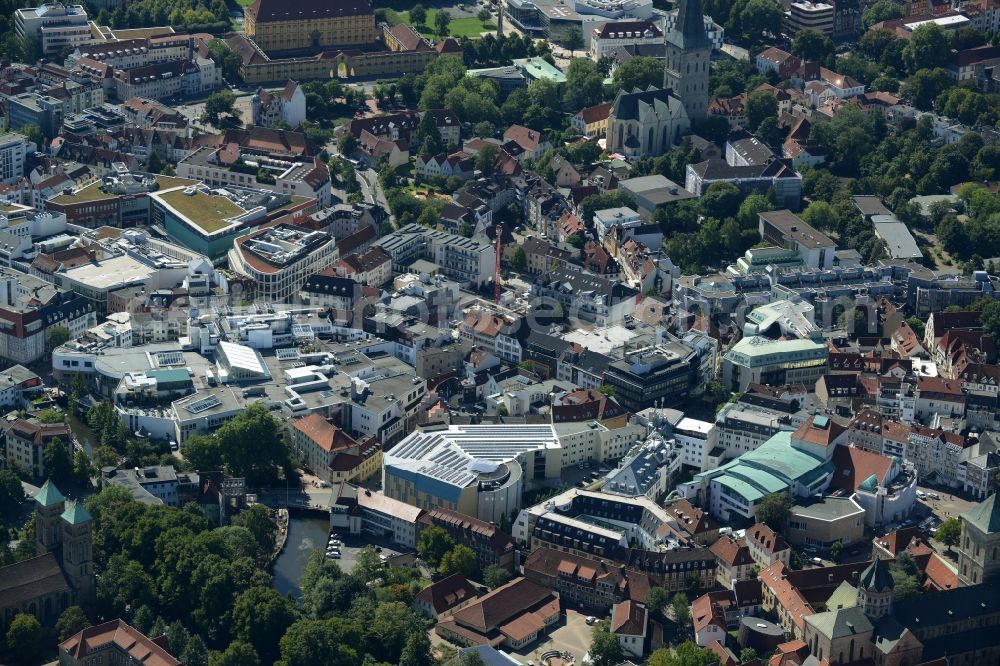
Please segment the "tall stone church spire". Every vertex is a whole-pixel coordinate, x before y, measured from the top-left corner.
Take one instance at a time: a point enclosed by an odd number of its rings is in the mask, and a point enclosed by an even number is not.
[[[689,118],[694,125],[705,118],[707,113],[709,82],[709,68],[712,45],[705,29],[701,0],[680,0],[678,13],[674,29],[665,35],[666,51],[664,87],[672,89],[673,93],[683,104]]]

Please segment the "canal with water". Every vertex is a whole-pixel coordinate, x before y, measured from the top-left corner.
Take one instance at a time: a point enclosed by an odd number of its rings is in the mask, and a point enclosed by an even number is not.
[[[299,584],[311,551],[325,546],[329,530],[329,519],[314,517],[292,516],[289,522],[289,531],[287,541],[284,549],[277,559],[272,569],[274,587],[284,596],[290,591],[296,598],[301,594]]]

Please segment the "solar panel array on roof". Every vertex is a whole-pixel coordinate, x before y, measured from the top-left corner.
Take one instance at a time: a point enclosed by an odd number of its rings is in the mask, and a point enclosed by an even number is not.
[[[188,405],[184,408],[194,415],[221,404],[221,400],[215,395],[210,395]]]

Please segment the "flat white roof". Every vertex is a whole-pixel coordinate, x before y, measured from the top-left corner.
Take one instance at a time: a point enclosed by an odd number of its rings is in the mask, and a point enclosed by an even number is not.
[[[255,351],[249,347],[242,345],[223,341],[219,341],[219,348],[222,352],[229,363],[230,367],[242,369],[251,372],[262,375],[268,374],[262,365],[259,357]]]
[[[99,261],[95,264],[88,263],[68,270],[64,273],[67,278],[95,289],[106,289],[114,287],[124,286],[137,282],[143,282],[147,280],[157,272],[156,268],[143,264],[127,255],[122,255]]]
[[[678,423],[675,429],[696,432],[703,434],[708,434],[714,424],[707,422],[687,417],[683,417]]]

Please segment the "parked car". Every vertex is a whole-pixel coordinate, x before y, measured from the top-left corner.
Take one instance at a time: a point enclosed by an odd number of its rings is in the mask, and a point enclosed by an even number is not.
[[[592,616],[588,616],[585,621],[587,625],[592,625],[596,623],[597,619],[596,617]]]

